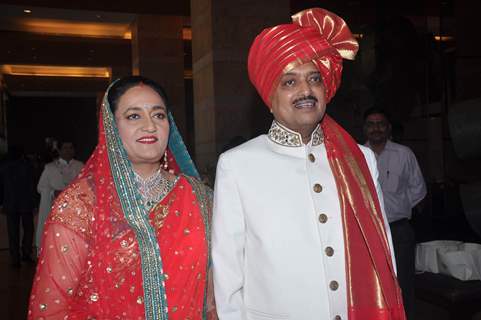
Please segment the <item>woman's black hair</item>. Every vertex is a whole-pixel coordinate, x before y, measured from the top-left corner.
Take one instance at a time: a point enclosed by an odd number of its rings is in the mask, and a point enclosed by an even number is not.
[[[128,76],[122,78],[115,82],[113,86],[110,89],[107,97],[111,111],[114,113],[117,108],[119,100],[123,95],[127,91],[132,88],[141,84],[148,86],[152,89],[157,93],[158,93],[167,108],[169,105],[166,93],[162,87],[154,81],[145,77],[141,76]]]

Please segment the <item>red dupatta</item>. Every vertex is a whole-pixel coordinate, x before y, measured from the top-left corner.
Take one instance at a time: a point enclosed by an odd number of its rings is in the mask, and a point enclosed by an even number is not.
[[[405,320],[401,293],[394,270],[383,217],[374,183],[362,151],[352,137],[332,119],[326,115],[321,123],[325,138],[325,143],[329,163],[334,175],[339,195],[344,229],[346,260],[347,301],[349,320],[355,320],[375,319],[380,320]]]
[[[146,258],[161,261],[160,272],[145,262],[140,242],[145,235],[135,232],[135,222],[128,221],[122,201],[127,197],[117,185],[127,183],[117,180],[130,173],[128,163],[125,171],[115,165],[120,159],[113,159],[112,154],[120,154],[125,151],[119,142],[114,122],[105,98],[100,116],[98,145],[78,177],[55,201],[45,227],[37,270],[30,299],[29,318],[64,319],[85,319],[89,318],[106,319],[122,318],[135,319],[143,318],[154,319],[178,319],[201,319],[205,317],[208,253],[208,212],[210,208],[210,192],[195,179],[181,176],[167,196],[138,224],[147,229],[153,237],[151,255]],[[175,174],[180,170],[175,156],[186,150],[179,146],[179,139],[175,138],[176,153],[171,153],[169,144],[169,168],[173,169]],[[161,282],[158,288],[149,284],[148,278],[160,276]],[[148,308],[147,304],[155,307],[157,295],[163,299],[165,308]],[[136,194],[135,187],[131,185],[129,192]],[[190,159],[183,157],[184,166]],[[145,294],[149,289],[154,296]],[[132,201],[128,205],[136,206]],[[161,253],[155,256],[155,250]]]

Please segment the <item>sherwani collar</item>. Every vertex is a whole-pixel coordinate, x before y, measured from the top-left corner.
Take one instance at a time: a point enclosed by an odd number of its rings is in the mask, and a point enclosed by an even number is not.
[[[279,123],[274,119],[268,133],[268,138],[273,142],[280,145],[287,147],[303,147],[302,137],[299,133],[289,129]],[[324,139],[323,133],[320,125],[318,124],[311,135],[311,139],[307,145],[310,146],[317,146],[323,143]]]

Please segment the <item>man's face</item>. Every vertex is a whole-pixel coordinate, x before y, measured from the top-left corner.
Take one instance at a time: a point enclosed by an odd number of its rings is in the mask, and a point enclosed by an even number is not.
[[[75,152],[73,144],[74,143],[68,142],[64,142],[61,147],[59,151],[59,156],[63,159],[67,161],[69,161],[74,158]]]
[[[368,116],[364,124],[364,131],[367,138],[370,144],[376,144],[385,143],[389,137],[391,132],[391,126],[387,119],[383,114],[379,113],[375,113]]]
[[[286,127],[303,135],[310,135],[316,127],[324,115],[326,110],[325,91],[320,72],[312,62],[301,65],[293,69],[282,75],[278,84],[271,97],[271,111],[278,122]]]

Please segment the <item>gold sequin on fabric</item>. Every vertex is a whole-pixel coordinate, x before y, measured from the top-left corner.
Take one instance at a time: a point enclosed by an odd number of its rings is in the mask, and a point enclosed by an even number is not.
[[[97,302],[99,299],[99,295],[96,293],[94,293],[90,295],[90,300],[94,302]]]
[[[152,220],[152,224],[158,229],[162,228],[164,224],[164,222],[169,213],[169,210],[171,205],[176,199],[176,195],[174,194],[172,195],[171,195],[167,204],[165,205],[160,202],[151,210],[155,213],[154,214]],[[176,210],[176,216],[180,216],[177,214],[178,210]]]
[[[95,198],[94,193],[92,190],[93,178],[89,176],[78,181],[70,186],[67,190],[63,192],[61,199],[58,199],[54,202],[52,211],[48,219],[50,221],[59,223],[72,230],[82,235],[87,238],[92,236],[91,224],[93,217]],[[68,251],[68,247],[66,248],[62,248],[62,253]]]
[[[188,181],[192,187],[194,193],[198,202],[202,216],[205,228],[206,237],[208,245],[209,259],[209,264],[210,266],[211,239],[210,224],[212,217],[212,210],[213,194],[212,190],[205,185],[201,182],[193,177],[185,176]]]

